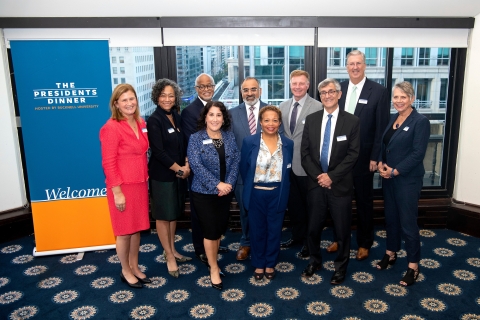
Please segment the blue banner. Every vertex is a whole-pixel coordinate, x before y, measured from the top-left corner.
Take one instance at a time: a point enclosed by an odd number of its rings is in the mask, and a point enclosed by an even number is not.
[[[101,157],[99,137],[99,130],[110,116],[109,101],[112,91],[111,84],[108,41],[104,40],[39,40],[37,41],[10,41],[16,87],[21,121],[31,201],[35,202],[97,197],[106,196],[103,170],[101,166]]]

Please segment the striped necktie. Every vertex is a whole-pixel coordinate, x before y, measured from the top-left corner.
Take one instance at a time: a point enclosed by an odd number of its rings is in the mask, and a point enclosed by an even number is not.
[[[256,132],[256,125],[255,116],[253,111],[255,108],[254,106],[250,106],[249,111],[250,109],[250,113],[248,119],[249,127],[251,135],[255,134]]]

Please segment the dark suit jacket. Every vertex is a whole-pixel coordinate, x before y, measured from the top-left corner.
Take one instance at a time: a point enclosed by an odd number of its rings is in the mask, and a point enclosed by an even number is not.
[[[243,103],[229,110],[229,113],[231,117],[231,130],[234,134],[238,150],[241,150],[243,141],[244,138],[251,135],[249,126],[248,121],[248,114],[245,103]],[[257,133],[261,132],[261,128],[258,117],[257,120]],[[260,101],[260,105],[259,109],[267,105],[267,104]],[[243,184],[243,183],[240,175],[237,182],[239,184]]]
[[[261,133],[259,132],[256,134],[247,136],[243,141],[240,164],[240,173],[244,182],[243,201],[245,209],[248,211],[251,194],[253,188],[256,165],[258,155],[260,146]],[[276,213],[285,211],[288,203],[290,184],[289,179],[292,166],[293,152],[293,141],[287,138],[281,133],[283,162],[282,169],[282,179],[280,187],[280,195],[278,200]]]
[[[204,106],[202,101],[197,97],[194,101],[183,110],[181,114],[181,127],[182,127],[186,145],[188,145],[189,138],[193,133],[197,132],[197,128],[198,120],[200,113]]]
[[[360,118],[360,151],[357,163],[354,168],[354,175],[359,175],[369,173],[369,161],[377,159],[382,143],[381,139],[390,117],[390,106],[388,93],[385,87],[367,78],[360,94],[358,101],[363,100],[367,100],[366,104],[358,102],[357,103],[354,115]],[[339,100],[339,106],[341,110],[345,110],[345,101],[348,89],[349,82],[348,80],[341,83],[342,96]]]
[[[184,139],[181,126],[181,118],[178,113],[172,112],[177,129],[175,130],[166,115],[159,106],[149,118],[147,124],[148,134],[151,151],[151,156],[149,162],[149,175],[153,180],[168,182],[174,181],[176,177],[175,172],[169,169],[175,162],[181,166],[185,165],[186,147],[184,143]]]
[[[430,135],[430,122],[425,116],[420,114],[414,109],[411,114],[395,132],[386,146],[382,143],[382,148],[380,153],[378,159],[399,172],[401,176],[423,176],[425,172],[423,162]],[[398,116],[398,113],[391,118],[384,135],[393,124]]]
[[[332,191],[335,196],[346,196],[352,193],[353,187],[353,177],[352,170],[357,160],[360,147],[360,122],[359,118],[340,109],[333,137],[332,147],[328,171],[328,175],[332,182]],[[321,110],[310,115],[306,118],[301,147],[301,163],[308,176],[307,185],[308,190],[319,187],[318,183],[317,176],[323,173],[320,163],[320,148],[321,130],[323,115],[325,111]],[[340,141],[336,140],[341,136],[345,136],[346,140]]]

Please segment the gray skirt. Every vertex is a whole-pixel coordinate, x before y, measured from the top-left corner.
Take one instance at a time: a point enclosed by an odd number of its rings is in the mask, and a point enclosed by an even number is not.
[[[186,185],[186,181],[181,179],[176,179],[172,182],[163,182],[150,179],[151,208],[152,216],[155,220],[160,220],[171,221],[179,219],[184,212],[185,207]]]

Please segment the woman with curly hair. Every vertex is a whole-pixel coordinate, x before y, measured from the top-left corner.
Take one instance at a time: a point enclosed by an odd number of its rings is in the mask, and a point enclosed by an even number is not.
[[[173,81],[168,79],[159,79],[155,84],[152,90],[151,100],[158,106],[147,122],[148,135],[151,149],[151,155],[149,163],[150,191],[152,200],[152,215],[156,222],[157,233],[164,250],[164,255],[167,265],[168,273],[177,279],[179,275],[177,262],[184,262],[192,259],[177,252],[174,245],[175,241],[176,221],[184,211],[186,188],[186,179],[190,173],[190,168],[188,162],[179,113],[181,93],[180,87]]]

